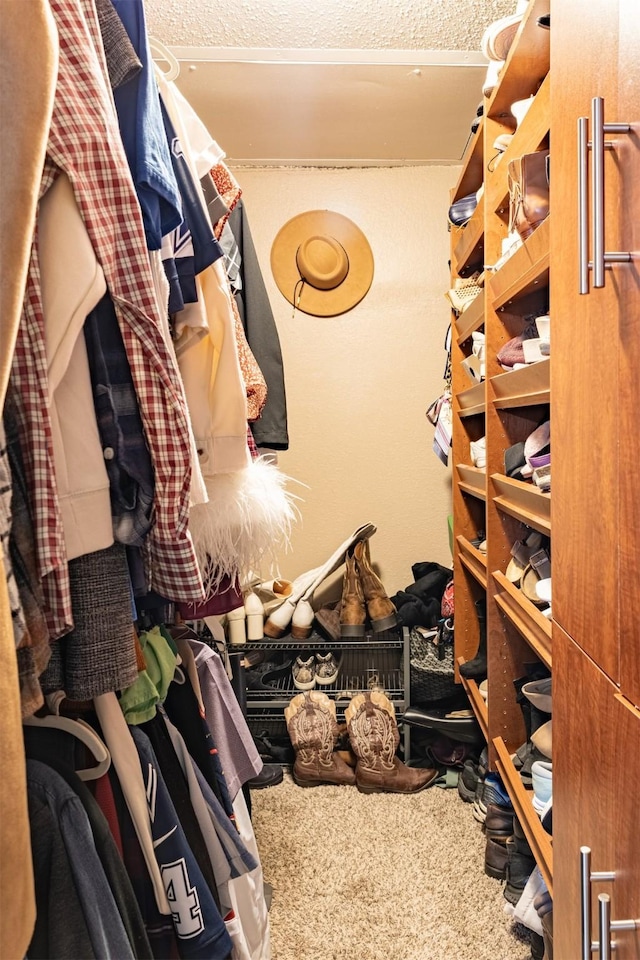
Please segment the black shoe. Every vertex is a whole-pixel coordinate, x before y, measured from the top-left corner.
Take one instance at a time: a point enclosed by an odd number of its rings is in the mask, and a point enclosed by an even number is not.
[[[281,764],[273,764],[267,763],[263,765],[261,772],[246,782],[246,786],[250,789],[262,789],[277,785],[283,781],[283,772]]]

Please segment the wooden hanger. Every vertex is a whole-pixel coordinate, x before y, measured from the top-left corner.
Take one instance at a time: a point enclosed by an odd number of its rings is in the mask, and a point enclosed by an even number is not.
[[[160,41],[149,36],[148,40],[150,49],[154,55],[154,60],[159,69],[157,62],[158,59],[163,60],[169,64],[170,69],[167,71],[162,71],[166,80],[171,81],[175,80],[179,76],[180,70],[180,66],[178,61],[174,54]]]
[[[49,714],[44,716],[31,716],[23,719],[23,724],[28,726],[52,728],[64,731],[77,738],[86,746],[97,761],[96,765],[85,769],[76,770],[77,775],[84,781],[96,779],[103,775],[109,768],[111,763],[110,753],[105,744],[91,726],[82,719],[73,719],[57,714]]]

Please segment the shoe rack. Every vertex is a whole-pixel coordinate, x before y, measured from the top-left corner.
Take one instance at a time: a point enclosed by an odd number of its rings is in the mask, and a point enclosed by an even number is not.
[[[299,656],[306,658],[315,653],[325,654],[331,651],[340,662],[340,670],[336,682],[316,687],[335,701],[338,718],[342,722],[345,710],[354,694],[368,691],[376,680],[394,705],[398,723],[403,731],[404,758],[408,760],[410,739],[408,726],[402,724],[403,714],[410,705],[410,688],[409,631],[405,629],[366,633],[363,639],[331,641],[314,629],[307,640],[297,640],[289,634],[278,640],[266,638],[242,645],[230,645],[228,649],[246,679],[244,657],[250,651],[262,651],[269,660],[272,656],[285,661]],[[301,692],[294,685],[292,673],[290,668],[271,681],[268,688],[258,690],[246,688],[245,710],[248,724],[252,731],[266,728],[286,732],[284,710],[294,696]]]
[[[490,767],[500,773],[550,892],[553,883],[551,844],[510,757],[527,739],[513,681],[525,674],[525,665],[538,660],[551,669],[551,621],[505,576],[513,544],[534,530],[549,538],[551,533],[550,495],[529,482],[505,475],[504,450],[527,438],[538,424],[549,418],[550,390],[550,360],[543,360],[522,369],[504,372],[496,357],[501,347],[524,329],[526,316],[549,313],[550,216],[505,260],[501,243],[508,233],[509,215],[508,165],[511,159],[549,147],[550,124],[550,36],[536,21],[550,10],[550,0],[531,0],[494,89],[484,100],[483,118],[466,151],[461,173],[451,195],[451,202],[483,188],[475,210],[465,227],[451,227],[451,284],[477,273],[484,277],[482,290],[462,314],[452,313],[452,474],[454,530],[455,652],[457,667],[474,657],[479,643],[479,624],[474,602],[487,598],[488,702],[484,702],[476,682],[460,677],[488,744]],[[473,333],[485,335],[485,380],[473,385],[462,363],[472,354]],[[471,443],[486,437],[486,467],[474,466]],[[534,101],[518,124],[509,106],[533,95]],[[513,136],[502,154],[492,144],[504,134]]]

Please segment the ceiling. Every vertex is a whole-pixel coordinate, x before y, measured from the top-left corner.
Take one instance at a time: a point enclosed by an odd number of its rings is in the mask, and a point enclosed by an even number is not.
[[[514,12],[515,0],[359,0],[346,3],[342,0],[144,0],[149,34],[166,45],[179,61],[180,73],[176,82],[234,165],[316,165],[348,166],[458,163],[462,157],[479,101],[487,63],[479,51],[481,36],[489,22]]]

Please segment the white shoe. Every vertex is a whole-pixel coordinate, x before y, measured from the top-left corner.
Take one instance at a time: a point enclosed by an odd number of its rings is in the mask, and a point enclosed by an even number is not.
[[[278,640],[285,632],[292,620],[299,601],[304,601],[300,608],[300,612],[296,620],[296,639],[305,639],[310,635],[313,616],[311,600],[316,589],[328,576],[340,567],[350,546],[361,540],[367,539],[375,533],[377,528],[369,522],[356,529],[352,535],[339,546],[323,565],[297,578],[292,585],[292,591],[283,604],[270,615],[264,627],[265,636]],[[311,608],[311,618],[308,617]]]
[[[246,613],[244,605],[226,613],[226,624],[228,641],[230,645],[242,645],[246,643]]]
[[[250,642],[262,640],[264,636],[264,607],[261,599],[256,593],[250,592],[244,596],[244,606],[246,617],[246,631],[247,641]]]

